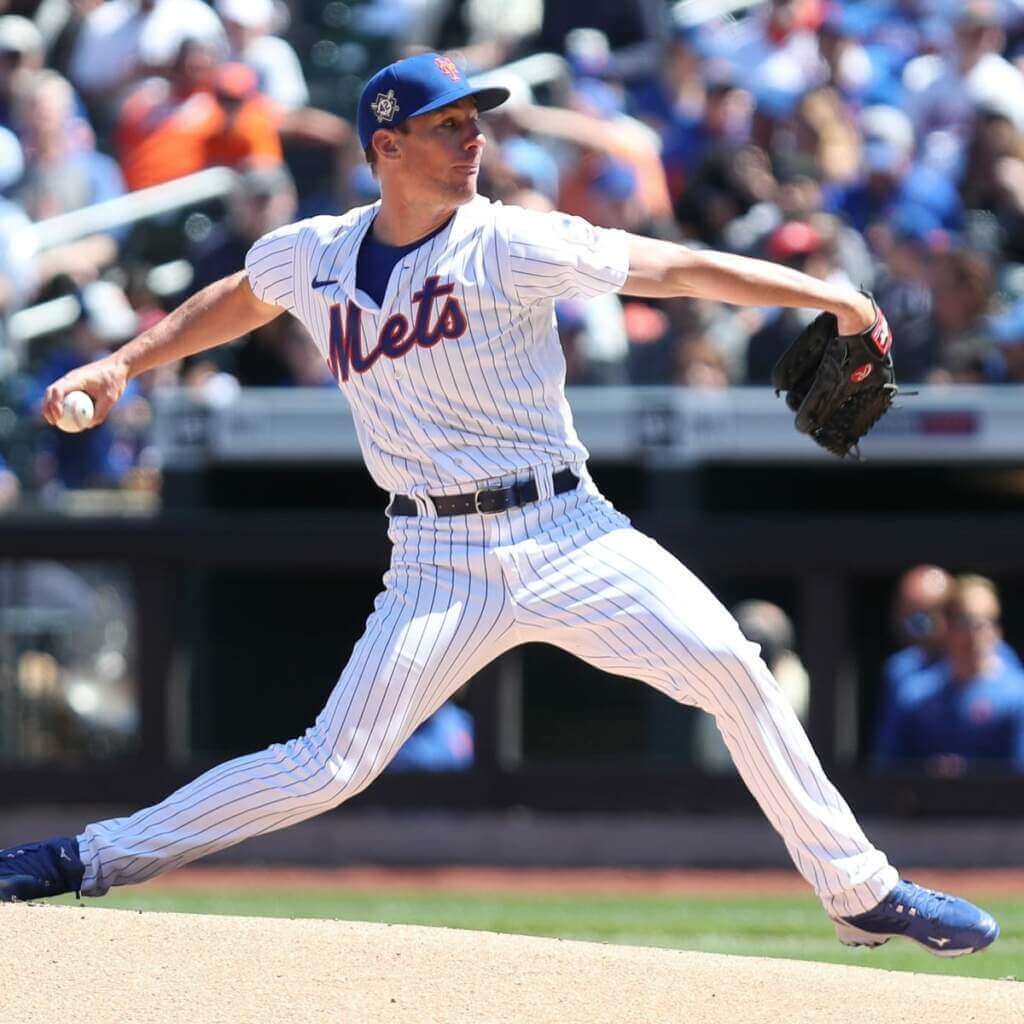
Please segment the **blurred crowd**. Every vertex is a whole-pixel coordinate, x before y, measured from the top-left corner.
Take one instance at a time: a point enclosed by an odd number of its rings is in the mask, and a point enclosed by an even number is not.
[[[501,201],[580,214],[594,223],[783,262],[821,278],[872,289],[891,319],[900,382],[995,383],[1024,379],[1024,0],[778,0],[710,6],[729,13],[696,17],[709,6],[653,0],[351,0],[0,0],[0,185],[0,406],[16,413],[0,419],[0,507],[81,487],[154,490],[159,462],[145,440],[152,390],[173,384],[223,396],[242,386],[330,386],[330,379],[296,322],[284,317],[236,345],[139,379],[107,427],[73,437],[38,428],[37,404],[54,376],[127,340],[200,287],[241,267],[246,248],[261,234],[290,220],[373,201],[377,188],[350,129],[354,96],[370,71],[418,47],[444,49],[471,74],[494,70],[509,77],[514,99],[490,116],[481,192]],[[556,311],[571,385],[666,384],[705,389],[768,382],[771,366],[810,314],[688,301],[641,301],[610,296],[588,303],[560,302]],[[140,222],[53,231],[77,210],[215,166],[235,168],[240,184],[230,198]],[[569,73],[532,88],[503,67],[541,51],[564,55]]]
[[[604,32],[576,28],[563,43],[575,74],[565,109],[516,105],[497,117],[491,159],[493,192],[509,201],[557,206],[598,223],[785,263],[821,278],[874,290],[895,329],[897,377],[903,382],[990,383],[1022,379],[1024,327],[1024,5],[994,0],[864,0],[836,4],[817,0],[772,0],[754,7],[745,19],[669,24],[646,62],[619,61],[617,43],[633,54],[635,41],[613,33],[622,23],[609,12]],[[811,315],[805,311],[738,309],[707,303],[638,303],[629,299],[611,316],[613,299],[601,310],[568,304],[558,310],[573,383],[668,383],[705,388],[768,383],[772,364]]]

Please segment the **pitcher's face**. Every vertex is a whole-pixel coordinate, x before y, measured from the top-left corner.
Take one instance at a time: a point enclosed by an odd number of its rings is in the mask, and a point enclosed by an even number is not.
[[[475,198],[482,154],[486,141],[480,127],[475,101],[468,98],[407,120],[407,132],[391,132],[391,141],[399,150],[399,162],[391,165],[401,177],[406,195],[422,189],[424,201],[434,203],[443,202],[457,207]]]

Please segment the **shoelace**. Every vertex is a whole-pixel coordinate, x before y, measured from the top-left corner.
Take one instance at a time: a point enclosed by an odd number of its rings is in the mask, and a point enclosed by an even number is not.
[[[944,893],[928,889],[922,886],[917,887],[918,893],[925,893],[927,898],[923,901],[923,905],[916,903],[918,914],[930,919],[934,919],[938,914],[943,903],[951,902],[951,897]]]
[[[2,865],[4,860],[11,860],[17,857],[28,854],[32,854],[43,848],[45,844],[42,842],[35,842],[15,847],[12,847],[0,852],[0,865]]]
[[[912,892],[913,899],[909,899],[895,892],[890,895],[883,905],[892,924],[902,931],[907,929],[915,919],[919,921],[937,921],[942,904],[952,901],[948,895],[918,885]],[[911,909],[917,912],[910,914]]]
[[[29,856],[29,867],[35,876],[45,880],[53,877],[55,871],[60,880],[65,881],[63,865],[58,862],[52,865],[49,861],[47,845],[46,841],[39,841],[21,846],[13,847],[0,852],[0,872],[5,867],[5,863],[20,857]],[[12,873],[9,865],[7,873]]]

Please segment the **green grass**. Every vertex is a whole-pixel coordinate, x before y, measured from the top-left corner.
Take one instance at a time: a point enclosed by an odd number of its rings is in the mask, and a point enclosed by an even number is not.
[[[1003,936],[983,954],[947,959],[934,957],[907,942],[892,942],[877,950],[851,950],[841,947],[815,899],[808,897],[697,897],[657,896],[433,891],[426,889],[386,889],[363,891],[339,889],[309,890],[210,891],[145,888],[116,890],[100,901],[85,901],[87,906],[155,911],[297,918],[320,918],[449,927],[615,943],[668,947],[707,952],[811,960],[887,969],[990,978],[1015,976],[1024,980],[1024,900],[978,900],[1000,920]]]

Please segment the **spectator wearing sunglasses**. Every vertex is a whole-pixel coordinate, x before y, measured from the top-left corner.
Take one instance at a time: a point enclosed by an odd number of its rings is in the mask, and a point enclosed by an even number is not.
[[[887,659],[883,666],[884,706],[911,704],[934,691],[937,685],[935,675],[927,671],[936,666],[946,654],[946,621],[942,611],[953,591],[954,581],[948,572],[937,566],[925,564],[913,567],[900,578],[893,607],[894,630],[899,639],[905,646]],[[1001,658],[1016,666],[1021,665],[1017,653],[1005,641],[1000,640],[997,650]]]
[[[880,738],[880,756],[887,762],[920,762],[933,774],[958,775],[978,766],[1006,767],[1024,772],[1024,669],[1002,653],[1001,608],[997,589],[991,581],[979,575],[964,575],[953,580],[941,611],[944,657],[926,671],[931,675],[930,692],[916,700],[889,708]]]
[[[952,592],[953,581],[949,573],[935,565],[919,565],[910,569],[899,579],[893,609],[894,630],[905,646],[887,659],[883,666],[884,705],[911,703],[934,689],[933,676],[926,671],[935,666],[944,655],[945,623],[941,610]]]

